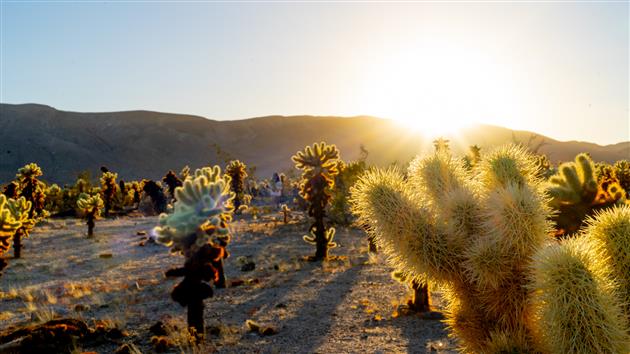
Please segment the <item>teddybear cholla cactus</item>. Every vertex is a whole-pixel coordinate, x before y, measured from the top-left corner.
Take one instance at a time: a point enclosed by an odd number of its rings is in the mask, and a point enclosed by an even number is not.
[[[233,202],[236,211],[238,214],[240,206],[243,204],[244,196],[244,183],[247,176],[247,170],[246,165],[242,162],[238,160],[233,160],[227,165],[225,173],[230,176],[231,180],[230,186],[232,191],[235,195]]]
[[[117,177],[118,177],[117,173],[107,171],[103,173],[100,179],[101,185],[101,190],[102,198],[104,205],[104,213],[105,217],[109,217],[111,211],[113,210],[115,201],[114,200],[116,196],[117,192],[118,185],[116,181]]]
[[[475,353],[578,353],[585,352],[628,353],[628,328],[623,319],[620,300],[613,288],[614,284],[625,279],[611,271],[603,271],[608,258],[590,251],[599,248],[581,243],[598,237],[590,236],[568,241],[559,246],[553,244],[549,219],[551,215],[534,159],[520,147],[503,147],[485,156],[471,175],[455,160],[443,151],[412,163],[407,181],[395,170],[368,172],[353,189],[353,204],[362,221],[369,223],[379,243],[402,272],[419,279],[426,277],[442,283],[448,304],[446,322],[464,351]],[[629,216],[624,212],[613,218],[599,215],[588,231],[593,235],[604,232],[614,241],[609,249],[616,250],[627,247]],[[616,269],[628,269],[626,251],[613,264]]]
[[[338,173],[337,165],[339,156],[339,152],[335,145],[329,145],[322,142],[318,144],[316,142],[312,147],[308,146],[302,151],[298,151],[292,158],[297,168],[303,170],[300,195],[309,203],[308,214],[314,218],[314,222],[309,229],[311,235],[304,236],[304,240],[308,242],[316,245],[316,253],[312,260],[321,260],[327,258],[329,248],[333,248],[337,245],[333,242],[335,228],[326,229],[324,224],[325,210],[331,198],[330,190],[334,185],[334,178]]]
[[[170,247],[174,251],[181,251],[185,257],[184,267],[168,270],[166,276],[183,276],[184,278],[172,291],[172,299],[188,309],[188,325],[199,335],[203,335],[204,330],[203,309],[203,300],[213,295],[212,287],[207,283],[213,281],[218,285],[226,280],[223,275],[222,259],[227,256],[225,248],[229,242],[229,234],[228,225],[231,220],[233,209],[232,200],[234,195],[229,189],[229,177],[222,178],[219,166],[212,168],[197,169],[194,175],[186,179],[181,187],[175,189],[176,200],[173,214],[160,214],[159,225],[154,230],[157,241]]]
[[[170,196],[174,201],[175,199],[175,189],[178,187],[182,186],[182,180],[176,175],[174,171],[170,170],[169,170],[167,174],[162,178],[162,181],[167,185]]]
[[[9,199],[4,195],[0,194],[0,257],[9,250],[11,240],[18,229],[22,226],[22,222],[18,219],[17,220],[9,207]],[[0,260],[0,273],[7,265],[7,264],[3,257]]]
[[[552,198],[551,206],[559,211],[553,218],[557,225],[558,235],[573,234],[577,232],[587,217],[599,209],[610,207],[619,201],[625,200],[625,192],[614,177],[612,167],[606,164],[598,164],[597,170],[601,173],[599,184],[596,171],[596,166],[587,154],[583,153],[576,156],[575,161],[562,164],[557,175],[551,176],[546,187]]]
[[[46,195],[45,194],[45,184],[36,178],[43,175],[41,168],[36,163],[30,163],[19,169],[16,176],[19,186],[20,192],[19,196],[24,197],[27,201],[31,202],[32,206],[29,212],[29,219],[45,216],[45,212],[44,208]]]
[[[21,196],[19,199],[8,199],[8,207],[16,221],[20,222],[21,226],[17,228],[13,236],[13,242],[14,258],[21,258],[22,240],[28,237],[35,224],[35,219],[29,216],[31,215],[32,203]]]
[[[526,269],[534,252],[548,240],[551,227],[546,217],[550,214],[531,157],[520,147],[504,147],[484,156],[472,174],[456,159],[443,149],[428,157],[415,160],[410,166],[408,181],[396,170],[373,170],[363,176],[353,189],[351,203],[361,222],[369,225],[379,244],[390,256],[397,268],[411,277],[421,281],[425,278],[443,284],[448,302],[447,323],[465,351],[479,353],[496,346],[506,338],[511,339],[505,343],[507,352],[529,352],[533,346],[530,333],[525,325],[526,313]]]
[[[548,350],[554,353],[630,353],[630,340],[628,323],[630,318],[630,230],[630,206],[612,207],[587,220],[588,227],[577,237],[542,249],[535,255],[533,265],[533,298],[531,302],[534,306],[532,317],[538,320],[534,327],[537,331],[541,344]]]
[[[91,196],[83,192],[79,197],[77,201],[77,206],[86,220],[86,223],[88,227],[88,231],[87,236],[92,238],[95,225],[95,221],[100,215],[101,211],[104,207],[104,203],[98,194]]]

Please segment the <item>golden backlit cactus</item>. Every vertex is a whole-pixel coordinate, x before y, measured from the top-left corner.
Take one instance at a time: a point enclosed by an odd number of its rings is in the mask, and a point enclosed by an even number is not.
[[[86,220],[86,224],[88,227],[88,231],[87,236],[92,238],[95,225],[95,220],[100,216],[101,212],[104,207],[104,203],[100,196],[101,195],[96,194],[91,196],[86,193],[81,193],[77,201],[77,206],[83,216]]]
[[[116,179],[118,178],[118,174],[110,171],[105,171],[102,175],[100,179],[101,185],[101,192],[102,198],[104,205],[104,211],[105,217],[108,217],[110,213],[114,207],[114,200],[117,194],[118,186]]]
[[[622,301],[626,306],[626,314],[630,321],[630,205],[623,205],[604,211],[598,212],[594,217],[590,217],[586,222],[588,226],[585,232],[590,242],[594,243],[595,253],[593,257],[599,259],[609,260],[610,270],[614,279],[618,280],[619,290]]]
[[[32,206],[29,212],[29,218],[45,217],[46,213],[44,208],[46,197],[45,191],[46,187],[44,183],[38,180],[37,178],[43,175],[42,169],[35,163],[30,163],[19,169],[16,177],[20,191],[19,196],[26,198],[27,201],[31,202]]]
[[[616,285],[611,275],[607,257],[597,257],[596,244],[588,239],[587,234],[579,237],[565,240],[560,244],[554,244],[540,250],[534,257],[532,287],[536,332],[543,350],[553,353],[630,353],[630,340],[627,319],[623,317],[622,303],[616,292]]]
[[[309,216],[313,217],[314,221],[309,228],[310,235],[303,236],[305,241],[316,245],[316,254],[309,259],[316,261],[326,259],[328,255],[328,249],[336,246],[333,239],[335,233],[333,228],[327,229],[324,223],[324,219],[326,215],[326,210],[332,197],[330,192],[334,185],[334,178],[339,172],[339,152],[335,145],[330,145],[323,142],[313,144],[313,146],[306,146],[304,150],[298,152],[291,158],[297,168],[302,170],[302,181],[300,187],[300,195],[309,203],[308,212]]]
[[[32,205],[34,205],[23,197],[16,199],[8,199],[8,207],[16,221],[20,222],[21,226],[16,230],[13,236],[13,242],[14,258],[21,258],[22,240],[29,237],[30,233],[35,225],[35,220],[31,215]]]
[[[0,193],[0,258],[0,272],[8,265],[2,256],[7,252],[10,247],[11,241],[16,231],[22,226],[22,222],[16,218],[9,207],[9,199],[4,195]]]
[[[453,158],[448,151],[442,149],[427,157],[416,159],[410,166],[407,180],[396,170],[376,170],[366,173],[353,188],[352,199],[353,208],[360,221],[369,225],[379,244],[388,255],[396,268],[418,279],[427,278],[441,283],[445,288],[444,294],[448,302],[446,322],[459,341],[461,349],[467,352],[492,352],[497,348],[511,348],[520,352],[535,351],[535,341],[528,327],[528,305],[527,274],[532,255],[550,239],[551,224],[546,220],[550,214],[533,157],[523,149],[515,146],[497,148],[484,156],[471,172],[462,165],[462,160]]]

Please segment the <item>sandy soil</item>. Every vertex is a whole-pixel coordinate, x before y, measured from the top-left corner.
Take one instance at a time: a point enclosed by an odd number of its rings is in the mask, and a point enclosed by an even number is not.
[[[233,223],[233,240],[229,248],[231,255],[225,265],[229,281],[242,281],[243,285],[217,290],[213,298],[206,300],[205,320],[210,335],[198,352],[253,353],[454,353],[454,345],[448,338],[443,324],[438,320],[421,318],[415,315],[403,315],[397,310],[408,294],[408,289],[390,278],[391,268],[386,264],[384,255],[368,256],[365,236],[361,231],[349,228],[338,228],[336,238],[341,247],[332,250],[333,259],[323,263],[305,262],[303,257],[314,253],[314,247],[300,240],[307,225],[299,214],[287,225],[281,223],[279,214],[266,214],[256,220],[246,215]],[[149,328],[158,321],[166,323],[173,346],[167,351],[175,353],[196,351],[182,340],[185,309],[170,300],[170,289],[179,280],[164,278],[164,271],[183,262],[183,256],[170,254],[166,247],[145,241],[146,235],[156,223],[156,217],[127,217],[97,222],[95,239],[86,239],[84,222],[75,219],[53,220],[39,227],[25,243],[22,260],[10,259],[8,268],[0,279],[0,329],[41,322],[58,317],[76,317],[90,322],[101,320],[125,330],[129,335],[123,339],[93,347],[77,347],[76,351],[114,352],[122,343],[131,343],[143,353],[155,352]],[[276,335],[262,336],[247,329],[246,319],[278,330]],[[240,271],[247,259],[256,263],[253,271]],[[434,291],[432,300],[436,310],[441,310],[439,293]]]

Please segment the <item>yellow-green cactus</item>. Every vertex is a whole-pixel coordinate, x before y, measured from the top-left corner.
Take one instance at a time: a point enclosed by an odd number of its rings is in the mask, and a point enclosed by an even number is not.
[[[13,236],[13,240],[14,258],[21,258],[22,240],[28,237],[35,224],[35,220],[31,216],[32,203],[28,201],[23,196],[18,199],[8,199],[8,207],[15,219],[21,223],[21,225],[15,232]]]
[[[313,144],[313,147],[307,145],[303,151],[298,151],[292,158],[297,168],[303,170],[300,195],[309,203],[308,214],[313,217],[314,221],[309,228],[310,235],[304,236],[304,240],[308,242],[314,242],[316,246],[316,254],[309,258],[314,261],[326,259],[328,255],[328,249],[337,246],[332,240],[334,236],[334,231],[327,230],[324,223],[324,219],[326,215],[326,209],[331,199],[330,191],[334,184],[334,178],[339,172],[338,168],[339,162],[339,152],[335,145],[329,145],[322,142]]]
[[[533,318],[537,319],[534,328],[543,351],[554,353],[630,353],[630,340],[627,323],[623,315],[622,304],[616,292],[615,282],[611,276],[608,258],[598,257],[595,244],[585,236],[565,240],[560,244],[554,244],[540,250],[535,256],[532,265],[533,270],[532,301],[534,305]]]
[[[521,352],[535,351],[535,344],[527,327],[527,267],[531,261],[531,256],[550,239],[551,224],[546,220],[550,213],[533,157],[522,148],[510,146],[496,149],[483,156],[473,171],[469,171],[445,149],[439,149],[435,154],[415,160],[410,166],[407,179],[395,169],[370,171],[353,187],[351,203],[361,222],[369,225],[379,244],[388,255],[396,268],[419,280],[426,278],[442,284],[448,303],[446,321],[464,351],[477,353],[500,347],[518,347]]]
[[[221,172],[219,166],[213,168],[196,169],[194,176],[190,176],[184,181],[182,186],[175,189],[176,200],[172,214],[161,214],[159,220],[159,226],[154,228],[157,241],[170,247],[175,251],[186,251],[192,248],[202,246],[210,241],[211,236],[207,233],[197,231],[212,226],[216,231],[212,233],[212,237],[219,237],[229,234],[225,221],[231,220],[231,214],[233,210],[232,200],[234,195],[229,188],[229,177],[221,177]]]
[[[45,188],[46,188],[45,184],[36,178],[43,175],[41,168],[36,163],[30,163],[19,169],[16,176],[19,186],[20,192],[19,196],[26,198],[27,201],[31,202],[32,206],[29,212],[29,218],[46,217],[45,208],[44,210],[46,197]]]
[[[245,204],[244,201],[245,192],[244,187],[245,178],[247,177],[247,169],[246,165],[242,162],[238,160],[232,160],[227,164],[225,174],[231,177],[230,187],[235,196],[233,200],[234,207],[236,212],[240,213],[239,209],[242,204]]]
[[[622,296],[622,302],[626,304],[626,313],[630,321],[630,206],[624,205],[596,213],[595,217],[590,217],[586,222],[588,226],[584,232],[594,245],[596,253],[591,257],[604,260],[609,260],[610,270],[614,279],[618,281],[620,295]]]
[[[9,199],[4,195],[0,194],[0,256],[4,255],[8,250],[12,239],[17,230],[22,226],[21,220],[15,218],[14,214],[9,207]],[[7,264],[3,257],[0,260],[0,272],[7,266]]]
[[[86,223],[88,227],[88,237],[92,237],[95,225],[95,221],[101,215],[101,211],[104,207],[104,203],[100,196],[101,195],[96,194],[91,196],[85,193],[81,193],[77,201],[77,206],[81,213],[87,221]]]
[[[118,187],[116,180],[118,177],[117,173],[106,171],[108,172],[104,172],[100,179],[101,185],[101,192],[104,205],[104,213],[107,218],[114,207],[114,200],[116,196]]]

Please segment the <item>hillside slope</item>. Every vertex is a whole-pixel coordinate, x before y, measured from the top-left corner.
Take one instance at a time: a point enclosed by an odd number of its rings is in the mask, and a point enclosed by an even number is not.
[[[257,176],[265,178],[274,172],[291,168],[290,158],[296,151],[313,142],[324,140],[339,146],[344,160],[357,159],[362,143],[369,152],[369,162],[385,165],[394,161],[405,162],[421,151],[429,151],[431,142],[386,120],[370,117],[349,117],[273,116],[231,121],[216,121],[197,116],[141,111],[98,113],[82,113],[61,111],[45,105],[29,104],[18,105],[0,104],[0,184],[13,178],[17,169],[29,162],[37,162],[45,171],[44,179],[51,182],[66,183],[74,180],[78,172],[89,169],[96,176],[99,167],[104,165],[117,172],[125,180],[144,178],[160,178],[169,169],[180,170],[185,164],[194,167],[222,162],[227,158],[237,158],[257,167]],[[560,142],[539,135],[533,142],[545,139],[546,144],[540,150],[549,154],[554,161],[571,159],[578,152],[589,151],[596,160],[612,161],[630,157],[630,142],[604,146],[580,142]],[[458,139],[451,138],[454,151],[461,151],[471,144],[477,144],[483,147],[509,142],[515,138],[526,143],[533,132],[518,132],[494,126],[480,126],[465,130]],[[215,146],[219,146],[223,152],[218,157]]]

